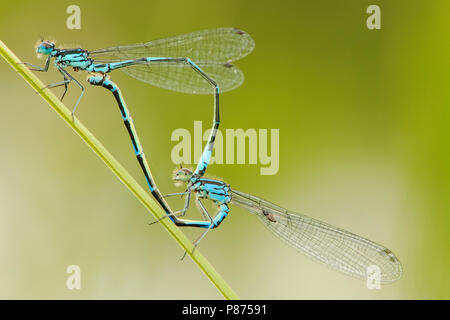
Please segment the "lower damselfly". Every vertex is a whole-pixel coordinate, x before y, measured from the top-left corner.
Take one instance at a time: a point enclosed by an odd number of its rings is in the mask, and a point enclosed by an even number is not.
[[[179,195],[187,197],[184,208],[180,211],[183,216],[189,208],[191,193],[195,194],[197,204],[205,220],[194,221],[190,220],[183,220],[187,225],[206,229],[194,244],[194,249],[207,233],[211,229],[217,228],[230,212],[230,203],[238,206],[253,214],[276,236],[288,244],[311,258],[345,274],[362,279],[368,279],[372,267],[379,268],[380,282],[387,283],[398,280],[402,273],[402,265],[392,251],[381,245],[345,230],[338,228],[305,215],[293,212],[260,198],[231,188],[229,184],[219,180],[199,177],[189,169],[180,167],[175,173],[173,179],[178,183],[186,183],[187,187],[185,192],[169,194],[165,197]],[[217,213],[210,215],[202,200],[211,200],[218,208]]]

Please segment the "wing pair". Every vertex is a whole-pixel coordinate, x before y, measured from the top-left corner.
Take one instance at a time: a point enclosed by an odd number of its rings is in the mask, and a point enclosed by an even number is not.
[[[365,279],[369,278],[368,267],[375,266],[380,270],[381,282],[392,282],[398,280],[402,273],[401,264],[394,254],[387,248],[374,242],[349,232],[301,214],[292,212],[259,198],[236,190],[232,190],[232,203],[244,208],[258,217],[264,225],[278,237],[287,243],[315,260],[323,263],[339,271],[354,277]]]
[[[218,83],[221,92],[230,91],[241,85],[244,80],[243,74],[239,68],[231,64],[232,61],[238,60],[249,54],[254,49],[254,41],[247,33],[235,28],[220,28],[191,33],[144,43],[125,46],[117,46],[88,52],[96,63],[107,63],[147,57],[189,58],[197,65],[210,77]],[[142,81],[158,87],[187,93],[204,94],[212,94],[213,90],[210,84],[186,63],[173,61],[169,62],[152,62],[134,65],[121,69],[127,74]]]

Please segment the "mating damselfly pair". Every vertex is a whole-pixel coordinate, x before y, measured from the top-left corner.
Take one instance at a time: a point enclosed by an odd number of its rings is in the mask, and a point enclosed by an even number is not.
[[[379,268],[381,282],[391,282],[400,278],[402,271],[400,262],[390,250],[383,246],[339,228],[324,223],[304,215],[292,212],[262,199],[233,189],[223,181],[204,177],[208,165],[210,161],[217,131],[220,123],[219,108],[219,93],[234,89],[241,85],[244,79],[241,71],[231,63],[248,55],[254,49],[254,42],[248,34],[241,30],[233,28],[221,28],[196,32],[170,38],[132,45],[113,47],[90,51],[79,48],[70,49],[58,48],[51,41],[42,41],[38,44],[37,53],[47,55],[44,67],[39,67],[26,63],[36,71],[47,71],[52,58],[64,81],[48,85],[47,88],[65,86],[63,98],[69,83],[74,82],[81,88],[81,93],[73,109],[74,114],[84,91],[84,86],[65,69],[72,68],[76,71],[84,70],[90,73],[88,81],[91,85],[102,86],[114,94],[131,139],[136,156],[142,169],[151,192],[165,211],[167,216],[178,226],[192,226],[206,229],[195,243],[195,247],[210,229],[217,228],[230,212],[229,204],[235,204],[257,216],[262,223],[278,237],[313,259],[344,273],[365,280],[368,276],[368,267],[375,266]],[[183,209],[174,212],[170,209],[154,182],[131,118],[122,95],[117,85],[111,81],[108,74],[118,68],[133,77],[153,85],[175,91],[198,94],[214,94],[214,117],[210,137],[195,171],[184,168],[177,170],[173,178],[177,182],[187,183],[186,191],[166,196],[181,195],[186,197]],[[182,219],[189,207],[192,193],[205,220],[201,221]],[[203,202],[210,199],[218,208],[218,212],[210,215]]]

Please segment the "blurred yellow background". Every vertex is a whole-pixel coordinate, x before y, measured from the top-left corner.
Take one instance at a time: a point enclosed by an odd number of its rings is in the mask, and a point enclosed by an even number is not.
[[[199,248],[242,299],[450,299],[450,254],[449,53],[449,1],[363,1],[359,0],[257,1],[83,1],[3,2],[0,9],[0,39],[24,61],[41,64],[35,57],[33,45],[41,37],[59,40],[57,45],[90,49],[141,42],[209,28],[236,26],[250,33],[257,44],[253,53],[237,63],[247,78],[241,88],[221,96],[222,129],[280,129],[280,169],[276,175],[260,176],[260,165],[211,165],[206,174],[221,178],[237,189],[254,194],[290,209],[301,212],[379,242],[393,251],[403,264],[404,275],[398,282],[369,291],[364,282],[341,274],[316,263],[277,240],[255,218],[236,206],[218,229],[209,233]],[[0,126],[0,299],[216,299],[222,297],[189,258],[181,262],[182,251],[161,226],[147,226],[152,217],[95,155],[46,104],[2,59],[0,63],[1,122]],[[178,128],[193,130],[193,120],[202,120],[204,128],[209,127],[212,116],[211,97],[188,95],[152,87],[116,71],[111,76],[119,84],[128,103],[157,184],[163,193],[179,191],[172,184],[171,133]],[[89,86],[76,114],[141,183],[145,185],[115,102],[109,92]],[[81,266],[82,290],[66,289],[66,267],[73,264]],[[382,30],[368,30],[366,8],[372,4],[380,5]],[[66,8],[73,3],[81,7],[81,30],[68,30]],[[48,73],[38,75],[46,84],[62,80],[52,65]],[[64,103],[72,107],[80,91],[72,84]],[[193,240],[201,231],[183,229]],[[86,73],[74,74],[85,83]],[[61,87],[53,90],[60,96]]]

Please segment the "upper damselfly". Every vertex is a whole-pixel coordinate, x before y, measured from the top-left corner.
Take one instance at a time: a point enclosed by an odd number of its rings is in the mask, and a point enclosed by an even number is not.
[[[63,81],[48,85],[47,88],[62,86],[66,87],[62,97],[66,94],[68,83],[75,82],[82,90],[73,110],[75,110],[82,96],[84,89],[83,85],[68,72],[65,68],[71,68],[75,71],[83,70],[92,73],[106,74],[118,69],[137,79],[159,87],[181,92],[197,94],[209,94],[219,90],[223,92],[233,90],[242,84],[244,77],[240,69],[230,63],[247,55],[254,49],[254,40],[245,32],[236,28],[218,28],[190,33],[168,38],[130,45],[116,46],[92,51],[81,48],[56,48],[55,43],[45,40],[38,42],[36,52],[47,57],[44,67],[40,67],[29,63],[24,63],[36,71],[48,71],[51,59],[54,59],[54,65],[63,77]]]

